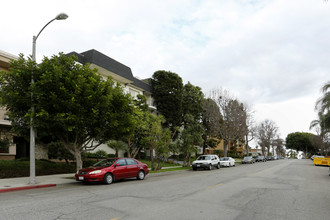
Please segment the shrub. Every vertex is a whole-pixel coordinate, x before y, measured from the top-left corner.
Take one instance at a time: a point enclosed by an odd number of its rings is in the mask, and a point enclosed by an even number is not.
[[[29,171],[30,163],[31,162],[24,160],[3,160],[1,161],[0,162],[0,178],[24,177],[26,177],[30,175],[30,169]],[[46,160],[36,160],[36,175],[48,175],[53,174],[70,173],[74,173],[75,171],[75,164],[57,163]]]

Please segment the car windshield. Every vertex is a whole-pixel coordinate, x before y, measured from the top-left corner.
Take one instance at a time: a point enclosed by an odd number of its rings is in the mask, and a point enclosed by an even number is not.
[[[224,157],[219,159],[222,161],[228,161],[230,159],[228,157]]]
[[[200,156],[196,159],[199,160],[210,160],[210,156],[206,156],[202,155],[204,156]]]
[[[263,158],[263,156],[258,156],[258,158]]]
[[[253,157],[244,157],[243,160],[248,160],[252,158]]]
[[[107,167],[112,165],[116,160],[117,159],[104,159],[106,160],[102,160],[92,165],[94,166],[91,167]]]

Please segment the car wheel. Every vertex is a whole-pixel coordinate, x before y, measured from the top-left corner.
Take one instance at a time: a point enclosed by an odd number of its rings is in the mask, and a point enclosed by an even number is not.
[[[212,170],[212,164],[209,164],[209,165],[208,169],[211,170]]]
[[[145,178],[145,174],[144,171],[140,170],[138,173],[137,178],[139,180],[143,180]]]
[[[104,176],[103,181],[105,184],[111,184],[113,182],[113,178],[112,174],[108,173]]]
[[[217,164],[217,169],[220,169],[220,163]]]

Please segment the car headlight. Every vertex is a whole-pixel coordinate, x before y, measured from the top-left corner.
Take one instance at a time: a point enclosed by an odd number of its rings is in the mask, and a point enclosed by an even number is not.
[[[96,170],[94,171],[88,173],[90,174],[97,174],[101,173],[101,170]]]

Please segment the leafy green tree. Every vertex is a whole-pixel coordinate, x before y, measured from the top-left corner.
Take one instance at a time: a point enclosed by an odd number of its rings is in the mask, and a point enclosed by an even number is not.
[[[192,115],[194,119],[194,120],[199,121],[201,120],[203,111],[203,105],[204,95],[200,87],[192,85],[189,81],[188,83],[184,85],[183,90],[183,98],[182,102],[183,110],[183,117],[188,114]]]
[[[147,131],[147,135],[144,137],[142,142],[149,148],[151,161],[151,169],[154,170],[161,169],[161,159],[167,159],[168,155],[171,137],[171,135],[170,130],[162,127],[162,123],[166,120],[162,116],[158,116],[151,114],[147,115],[149,116],[148,122],[149,126]],[[156,156],[157,160],[157,164],[155,166],[155,156]],[[154,155],[155,151],[156,155]]]
[[[314,135],[310,133],[302,132],[295,132],[287,135],[286,140],[286,147],[289,149],[293,149],[297,151],[303,151],[307,156],[308,152],[313,152],[317,151],[311,142],[311,139]]]
[[[185,124],[183,129],[180,135],[179,143],[180,149],[184,156],[184,166],[190,166],[190,162],[192,154],[197,153],[197,149],[196,146],[201,145],[203,142],[202,134],[203,136],[204,129],[201,123],[197,122],[192,115],[188,114],[186,115],[185,116]]]
[[[178,74],[168,71],[157,71],[153,74],[152,79],[153,95],[155,102],[157,106],[157,110],[160,114],[164,116],[166,121],[164,123],[165,127],[169,127],[173,133],[176,127],[180,127],[183,121],[182,114],[183,109],[182,105],[183,101],[183,83],[181,78]]]
[[[132,113],[131,118],[132,116],[132,126],[129,128],[129,132],[124,136],[120,139],[126,142],[128,146],[127,150],[128,156],[129,157],[135,158],[145,146],[143,142],[144,137],[148,136],[150,120],[150,114],[148,107],[146,103],[146,97],[142,95],[138,95],[137,97],[138,98],[133,101],[135,106]]]
[[[21,55],[18,60],[12,61],[10,71],[1,73],[1,92],[4,104],[9,112],[9,116],[16,131],[22,131],[19,133],[24,134],[30,125],[30,117],[33,117],[33,126],[39,131],[45,132],[57,138],[69,152],[75,156],[78,169],[82,168],[81,152],[91,150],[111,139],[118,139],[130,132],[132,113],[134,108],[130,100],[129,96],[124,94],[120,86],[115,84],[109,79],[105,80],[98,74],[96,69],[91,69],[89,65],[79,65],[75,56],[68,57],[63,54],[49,58],[45,57],[42,62],[37,66],[35,62],[30,58],[26,59]],[[33,98],[32,102],[35,107],[35,112],[33,115],[30,109],[31,103],[31,92],[33,92]],[[31,73],[33,73],[35,83],[31,85]]]

